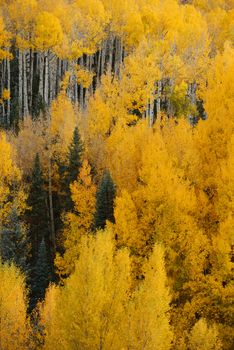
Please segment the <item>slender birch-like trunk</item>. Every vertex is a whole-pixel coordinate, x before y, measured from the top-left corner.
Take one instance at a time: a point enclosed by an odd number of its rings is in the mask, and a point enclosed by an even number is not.
[[[122,42],[121,38],[116,38],[115,41],[115,55],[114,68],[114,72],[115,76],[119,76],[121,63],[122,63]]]
[[[41,97],[42,99],[44,96],[44,53],[40,53],[39,56],[39,94]]]
[[[172,117],[173,111],[172,105],[170,100],[168,97],[167,102],[167,114],[169,118]],[[169,93],[172,94],[173,90],[173,79],[169,79],[169,84],[168,82],[169,88]]]
[[[93,56],[90,56],[89,65],[89,71],[92,72],[93,62]],[[92,81],[89,88],[89,95],[92,96],[93,94],[93,81]]]
[[[79,101],[79,105],[81,109],[82,111],[84,107],[84,93],[83,86],[84,85],[80,84],[80,90]],[[80,65],[82,68],[84,64],[83,55],[80,59]]]
[[[109,40],[109,55],[108,70],[110,72],[112,72],[113,60],[113,50],[114,38],[111,37]]]
[[[45,56],[45,70],[44,87],[44,100],[47,107],[48,107],[49,101],[49,51],[46,51]]]
[[[29,82],[29,110],[31,113],[32,109],[32,105],[33,95],[32,97],[33,89],[33,82],[34,66],[34,54],[31,48],[30,51],[30,65]]]
[[[154,123],[154,100],[153,95],[152,93],[149,99],[149,126],[152,127]]]
[[[49,106],[55,97],[56,95],[56,82],[57,64],[57,60],[55,55],[50,55],[50,57],[48,57],[49,63],[49,99]]]
[[[24,117],[29,115],[28,104],[28,95],[27,78],[27,74],[26,51],[23,51],[23,111]]]
[[[157,119],[160,119],[161,115],[161,103],[162,87],[162,80],[159,80],[157,84],[158,84],[157,99],[156,105],[157,115]]]
[[[49,192],[49,203],[50,221],[51,240],[52,245],[53,253],[55,252],[56,248],[55,229],[54,216],[53,202],[52,183],[52,165],[51,154],[49,157],[49,170],[48,174]]]
[[[57,58],[57,67],[56,82],[56,96],[59,93],[61,80],[62,76],[62,71],[61,73],[62,66],[61,68],[62,64],[61,59],[59,58]]]
[[[19,50],[18,53],[18,66],[19,70],[18,81],[19,79],[18,88],[18,100],[19,114],[19,118],[22,119],[23,115],[23,80],[23,55],[21,50]]]
[[[53,198],[52,181],[52,149],[51,128],[51,117],[48,113],[47,115],[47,119],[48,125],[47,124],[48,135],[47,133],[48,140],[47,138],[48,144],[48,200],[49,210],[50,228],[50,239],[52,247],[52,251],[54,255],[56,248],[55,225],[54,216]]]
[[[98,52],[97,67],[97,86],[99,85],[101,74],[101,62],[102,52],[101,48]]]
[[[9,58],[6,59],[7,73],[7,88],[10,93],[10,79],[11,75],[10,68],[10,62]],[[10,125],[10,120],[11,106],[10,99],[8,99],[7,102],[7,110],[6,119],[7,127],[11,126]]]
[[[100,77],[102,76],[105,70],[105,65],[106,53],[107,45],[107,41],[105,41],[103,45],[102,51],[101,54],[101,66],[100,73]]]
[[[3,60],[2,65],[2,69],[1,90],[1,97],[4,89],[5,79],[5,68],[6,64],[5,60]],[[6,123],[5,116],[5,105],[4,100],[2,104],[1,103],[2,111],[2,124],[4,127]]]

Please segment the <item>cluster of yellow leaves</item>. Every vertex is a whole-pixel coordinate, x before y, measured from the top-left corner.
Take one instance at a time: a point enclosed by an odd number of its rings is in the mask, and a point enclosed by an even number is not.
[[[233,338],[232,321],[233,307],[232,303],[233,241],[234,209],[234,182],[231,175],[234,170],[233,75],[233,1],[194,0],[191,4],[181,5],[177,0],[130,0],[55,1],[17,0],[11,2],[8,10],[5,5],[7,31],[0,20],[0,59],[8,58],[6,49],[9,45],[9,32],[15,36],[19,49],[32,48],[43,51],[53,50],[59,57],[75,60],[85,54],[92,54],[101,47],[108,34],[111,40],[118,36],[128,54],[117,78],[108,73],[102,79],[83,114],[82,124],[89,159],[100,175],[102,169],[109,169],[118,189],[115,204],[115,224],[109,224],[106,231],[90,236],[94,216],[96,187],[93,183],[89,163],[85,160],[77,180],[70,186],[75,212],[65,214],[64,221],[64,256],[57,255],[55,262],[61,277],[71,275],[62,287],[50,287],[42,310],[42,321],[46,328],[45,349],[63,348],[69,350],[78,347],[85,349],[99,348],[106,349],[171,349],[173,335],[169,325],[169,316],[174,329],[173,348],[178,349],[220,349],[220,335],[225,348],[230,349]],[[65,160],[77,118],[74,108],[66,95],[73,73],[78,84],[88,89],[92,81],[93,74],[72,62],[73,71],[66,74],[62,83],[62,91],[51,106],[48,130],[30,132],[26,127],[20,131],[16,145],[19,152],[19,161],[26,158],[25,154],[29,144],[34,140],[33,150],[42,150],[42,165],[48,170],[48,159]],[[199,96],[203,101],[209,119],[193,127],[185,120],[166,119],[163,114],[152,129],[144,119],[149,101],[170,97],[170,103],[175,105],[179,115],[195,114],[194,106],[187,105],[188,85],[196,82]],[[20,171],[14,163],[11,147],[3,133],[0,137],[0,202],[0,219],[4,220],[12,203],[8,198],[21,179]],[[168,91],[159,92],[158,82],[168,81]],[[22,193],[17,190],[13,201],[19,203]],[[58,168],[53,164],[52,177],[58,177]],[[165,267],[163,261],[163,253],[160,243],[165,246]],[[169,297],[167,283],[172,290]],[[34,151],[27,155],[29,160]],[[5,91],[5,99],[9,97]]]
[[[26,197],[21,185],[21,173],[19,169],[16,165],[14,161],[14,153],[11,144],[7,141],[5,133],[1,132],[0,135],[0,150],[1,148],[0,157],[0,221],[1,225],[3,224],[11,210],[13,206],[18,209],[19,213],[24,211],[25,207],[25,201]]]
[[[91,168],[86,159],[84,161],[77,180],[70,185],[72,199],[74,204],[74,213],[67,213],[64,219],[65,228],[63,234],[65,239],[64,244],[65,252],[63,256],[58,254],[55,261],[59,274],[65,276],[70,274],[74,269],[75,264],[80,252],[80,243],[82,236],[85,236],[89,232],[94,221],[94,217],[96,204],[96,186],[92,183],[91,172]]]
[[[53,101],[51,107],[50,111],[49,134],[51,150],[51,153],[57,157],[58,159],[62,159],[66,158],[68,150],[77,121],[77,116],[74,107],[69,99],[63,90],[58,96],[56,100]]]
[[[131,283],[130,272],[130,259],[126,249],[116,251],[111,228],[93,235],[83,237],[80,243],[80,255],[76,265],[75,271],[66,282],[64,288],[52,287],[48,290],[45,302],[42,307],[42,321],[46,328],[45,349],[53,349],[57,346],[69,350],[74,349],[78,346],[84,349],[95,349],[100,347],[104,349],[141,349],[143,345],[148,349],[169,349],[172,341],[172,333],[167,313],[169,309],[170,298],[166,282],[166,275],[163,260],[163,251],[161,247],[156,246],[153,255],[145,267],[145,279],[139,288],[130,296]]]
[[[87,1],[73,1],[63,0],[47,2],[43,0],[13,0],[9,4],[4,0],[1,5],[7,18],[7,22],[10,30],[15,37],[18,47],[22,50],[33,47],[39,50],[53,49],[59,56],[73,60],[85,54],[93,54],[102,44],[108,33],[110,36],[122,38],[126,47],[130,50],[135,49],[143,40],[150,41],[152,46],[156,45],[160,58],[166,54],[165,47],[169,48],[168,53],[171,58],[171,68],[176,60],[191,60],[190,65],[196,63],[201,67],[201,58],[206,53],[208,41],[206,21],[209,31],[214,43],[215,48],[220,48],[221,43],[226,40],[230,40],[233,33],[233,6],[221,3],[211,6],[208,2],[200,3],[194,0],[192,5],[181,5],[175,0],[165,1],[132,0],[127,2],[122,0],[116,1],[97,0]]]
[[[77,82],[79,85],[83,85],[84,88],[88,88],[91,84],[92,83],[94,74],[90,72],[90,71],[79,66],[76,67],[76,71],[75,73],[77,78]]]
[[[0,291],[0,318],[1,322],[0,331],[0,349],[13,350],[15,349],[24,350],[30,346],[30,326],[27,314],[27,296],[24,277],[14,266],[3,265],[0,260],[0,278],[1,282]]]
[[[199,349],[204,350],[217,350],[222,349],[222,346],[218,337],[218,332],[215,326],[208,327],[207,323],[204,319],[200,319],[194,326],[191,332],[190,338],[189,341],[190,349],[193,350]]]
[[[6,58],[12,58],[12,54],[5,48],[10,47],[10,43],[11,35],[5,28],[5,25],[2,17],[0,17],[0,61],[1,61]]]
[[[83,53],[90,54],[95,52],[97,47],[101,42],[105,36],[105,29],[108,19],[108,17],[100,0],[85,1],[74,1],[71,5],[70,1],[64,0],[47,2],[43,0],[14,0],[9,3],[6,1],[1,2],[1,7],[4,12],[10,32],[14,37],[17,45],[22,51],[31,48],[41,51],[53,50],[57,54],[63,58],[67,58],[72,59],[80,57]],[[7,32],[3,32],[2,37],[4,41],[4,46],[7,46],[8,39]],[[3,21],[1,25],[4,30]]]
[[[233,19],[234,13],[233,9],[234,5],[232,0],[221,0],[217,1],[199,0],[193,0],[192,2],[194,6],[200,10],[204,17],[208,25],[209,34],[211,38],[212,42],[212,52],[214,55],[217,50],[222,50],[226,41],[233,41],[234,37]]]
[[[10,95],[10,91],[8,89],[4,89],[2,93],[2,95],[0,99],[0,104],[2,104],[7,100],[9,100],[11,96]]]
[[[128,246],[135,257],[136,271],[138,277],[141,273],[142,257],[150,255],[154,240],[163,242],[166,248],[166,266],[173,292],[174,302],[181,304],[172,311],[172,318],[178,341],[184,332],[188,332],[196,321],[196,313],[212,322],[216,321],[226,347],[230,346],[233,333],[231,329],[231,315],[233,311],[231,303],[233,285],[231,279],[233,264],[232,259],[233,236],[231,229],[233,222],[233,183],[231,175],[233,168],[233,94],[234,88],[232,79],[233,71],[233,48],[227,44],[223,53],[216,57],[207,75],[208,87],[201,91],[208,114],[208,121],[200,122],[194,129],[184,120],[167,120],[156,123],[153,129],[149,129],[146,123],[138,124],[133,127],[114,131],[106,143],[110,153],[108,163],[114,178],[120,189],[116,202],[115,215],[116,222],[114,226],[119,246]]]
[[[31,172],[32,165],[34,161],[37,152],[40,156],[40,161],[43,169],[46,169],[48,165],[48,155],[46,154],[47,138],[45,138],[47,125],[47,122],[41,119],[38,119],[34,121],[30,118],[26,118],[25,120],[20,123],[20,129],[16,138],[14,133],[12,133],[9,136],[10,143],[12,144],[14,149],[17,151],[13,154],[15,163],[27,177]]]
[[[57,46],[62,42],[63,36],[61,25],[58,18],[57,18],[52,14],[48,12],[42,12],[37,18],[35,29],[35,48],[40,51],[46,51],[53,48]]]
[[[38,4],[36,0],[16,0],[12,2],[6,7],[9,12],[10,29],[15,37],[17,46],[22,50],[32,47],[32,38],[34,31],[35,23],[35,19],[37,15],[38,11]]]

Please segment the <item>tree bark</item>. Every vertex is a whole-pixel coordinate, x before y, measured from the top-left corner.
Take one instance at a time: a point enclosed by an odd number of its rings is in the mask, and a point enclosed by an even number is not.
[[[40,53],[39,56],[39,72],[40,70],[39,75],[39,97],[40,95],[42,99],[44,96],[44,53]]]
[[[113,50],[114,38],[110,37],[109,42],[109,59],[108,66],[108,70],[111,74],[112,71],[113,61]]]
[[[27,78],[27,70],[26,55],[26,51],[24,51],[23,54],[23,107],[23,113],[24,117],[29,115],[28,104],[28,95]]]
[[[50,154],[49,161],[49,176],[48,180],[49,186],[49,204],[50,220],[51,236],[51,240],[53,253],[55,252],[56,248],[55,230],[54,216],[53,203],[52,185],[52,163],[51,156]]]
[[[100,75],[100,79],[103,74],[105,70],[105,63],[106,55],[107,41],[105,41],[103,45],[103,47],[101,53],[101,64]]]
[[[83,86],[84,85],[80,84],[80,88],[79,103],[80,109],[83,110],[84,106],[84,93]],[[80,66],[83,67],[84,63],[83,59],[83,55],[80,59]]]
[[[101,62],[102,52],[101,48],[98,52],[97,67],[97,86],[99,85],[101,74]]]
[[[149,99],[149,126],[152,127],[154,123],[154,100],[153,95],[152,93]]]
[[[32,111],[32,105],[33,95],[32,97],[33,91],[33,82],[34,66],[34,54],[31,48],[30,51],[30,65],[29,82],[29,108],[30,114]]]
[[[10,67],[10,60],[8,59],[6,60],[7,70],[7,88],[10,93],[10,80],[11,76]],[[7,102],[7,109],[6,120],[7,126],[9,129],[10,125],[10,120],[11,106],[10,99],[8,99]]]
[[[162,87],[162,82],[160,79],[158,82],[157,100],[156,106],[157,112],[157,118],[158,120],[161,116],[161,103]]]
[[[45,71],[44,88],[44,100],[47,107],[48,107],[49,101],[49,51],[46,51],[45,56]]]
[[[23,113],[23,56],[21,51],[20,49],[18,53],[19,67],[19,74],[18,78],[19,82],[18,87],[18,99],[19,115],[19,119],[23,120],[22,119],[23,115],[22,111]]]

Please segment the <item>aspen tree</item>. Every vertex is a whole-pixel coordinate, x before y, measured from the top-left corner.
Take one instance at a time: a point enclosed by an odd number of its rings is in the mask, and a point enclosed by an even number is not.
[[[59,20],[56,16],[51,13],[45,11],[41,13],[37,16],[35,28],[35,36],[34,40],[36,49],[44,53],[43,57],[44,61],[44,88],[43,92],[44,92],[43,96],[46,106],[48,105],[49,101],[49,60],[50,50],[61,44],[63,37],[63,33],[61,25]],[[42,80],[42,76],[39,78]],[[41,71],[41,76],[43,72]]]
[[[0,20],[0,61],[1,61],[6,58],[12,59],[12,54],[10,53],[9,52],[6,48],[10,46],[10,42],[11,36],[10,32],[6,30],[3,17],[1,15]]]
[[[126,349],[160,349],[162,350],[171,349],[171,346],[173,335],[169,322],[170,297],[168,288],[166,283],[167,279],[164,264],[163,248],[159,245],[154,247],[153,252],[149,260],[146,264],[144,280],[139,285],[133,294],[127,308],[127,316],[125,333]]]
[[[21,179],[21,171],[16,165],[13,159],[14,152],[11,144],[7,141],[5,133],[2,132],[0,135],[0,147],[1,151],[0,156],[0,221],[2,225],[11,211],[14,206],[20,214],[25,210],[25,193],[20,185]]]
[[[190,346],[191,350],[199,349],[203,350],[215,350],[222,349],[221,343],[218,337],[218,333],[216,327],[214,326],[209,327],[207,324],[205,319],[200,319],[194,326],[191,332],[190,337]]]
[[[28,349],[30,344],[30,327],[27,315],[27,295],[24,277],[20,271],[13,265],[3,264],[0,260],[0,277],[1,281],[0,294],[0,317],[1,321],[0,334],[0,346],[2,349],[11,350],[17,349],[22,350]]]
[[[32,39],[35,25],[35,20],[37,12],[37,0],[28,0],[24,1],[20,0],[16,0],[11,3],[8,10],[11,22],[11,29],[15,36],[16,44],[18,49],[19,71],[18,79],[19,81],[18,93],[19,101],[19,117],[27,116],[29,113],[29,100],[28,91],[30,94],[33,86],[28,86],[27,73],[27,69],[28,61],[30,54],[30,49],[32,49],[34,44]]]
[[[65,228],[63,233],[64,241],[64,246],[65,252],[63,256],[57,254],[55,262],[60,276],[68,276],[74,269],[75,262],[79,255],[81,238],[89,233],[92,228],[94,221],[96,198],[95,196],[96,192],[96,186],[92,183],[91,172],[91,168],[87,160],[84,160],[83,164],[78,177],[70,186],[72,199],[74,206],[74,212],[67,213],[64,219]]]
[[[46,312],[44,323],[46,332],[45,345],[45,349],[52,349],[56,345],[65,349],[76,349],[78,345],[83,349],[120,349],[119,336],[119,326],[123,318],[124,312],[124,305],[127,299],[129,285],[130,263],[127,251],[115,252],[113,239],[111,231],[98,232],[96,236],[84,236],[81,242],[80,256],[76,264],[75,272],[69,278],[66,282],[65,286],[57,292],[55,304],[52,304],[52,313]],[[49,291],[44,305],[47,311],[51,299]],[[53,288],[50,293],[55,293]]]

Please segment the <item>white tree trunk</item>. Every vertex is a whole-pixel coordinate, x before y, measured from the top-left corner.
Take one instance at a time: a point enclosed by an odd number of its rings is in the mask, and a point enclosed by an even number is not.
[[[114,39],[111,37],[109,40],[109,55],[108,70],[110,72],[112,72],[113,58],[113,49]]]
[[[56,249],[55,229],[54,218],[53,200],[52,187],[52,167],[51,154],[49,157],[49,176],[48,180],[49,186],[49,205],[50,217],[51,235],[51,240],[53,252],[54,253]]]
[[[161,103],[162,87],[162,82],[160,79],[158,82],[157,100],[156,106],[157,112],[157,119],[160,119],[161,115]]]
[[[28,95],[27,78],[27,68],[26,55],[26,51],[24,51],[22,55],[23,55],[23,112],[24,116],[28,116],[29,115],[28,104]]]
[[[57,60],[57,67],[56,82],[56,96],[59,93],[60,89],[60,87],[62,75],[61,68],[62,70],[61,60],[59,57]]]
[[[116,38],[116,42],[115,59],[114,70],[115,76],[119,76],[121,63],[122,63],[122,42],[121,38]]]
[[[44,96],[44,53],[40,53],[39,56],[39,97],[40,95],[42,99]]]
[[[7,70],[7,88],[10,93],[10,79],[11,75],[10,68],[10,60],[8,59],[6,60]],[[10,125],[10,118],[11,106],[10,99],[8,99],[7,102],[7,113],[6,117],[7,127],[11,126]]]
[[[19,67],[19,74],[18,78],[19,82],[18,87],[19,88],[18,95],[18,102],[19,114],[19,118],[22,119],[23,115],[23,81],[23,55],[20,49],[18,53]]]
[[[93,60],[93,56],[90,56],[89,65],[89,71],[92,72]],[[93,81],[92,81],[89,88],[89,95],[92,96],[93,94]]]
[[[153,95],[152,93],[149,99],[149,126],[152,127],[154,123],[154,100]]]
[[[32,105],[33,95],[32,96],[33,92],[33,81],[34,65],[34,54],[32,50],[30,48],[30,65],[29,82],[29,109],[31,113],[32,109]]]
[[[101,65],[100,74],[100,78],[103,75],[105,68],[106,51],[107,45],[107,41],[105,41],[103,45],[102,51],[101,54]]]
[[[97,68],[97,86],[99,85],[101,73],[101,64],[102,50],[100,49],[98,53]]]
[[[45,71],[44,88],[44,101],[47,107],[48,107],[49,101],[49,51],[46,51],[45,56]]]
[[[80,91],[79,102],[79,106],[82,111],[84,107],[84,93],[83,86],[84,85],[80,84]],[[82,68],[84,64],[83,59],[83,55],[80,59],[80,65]]]
[[[49,104],[52,102],[56,95],[56,83],[57,65],[57,60],[56,55],[52,55],[51,60],[49,56],[48,58],[49,62]]]

